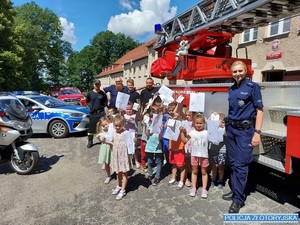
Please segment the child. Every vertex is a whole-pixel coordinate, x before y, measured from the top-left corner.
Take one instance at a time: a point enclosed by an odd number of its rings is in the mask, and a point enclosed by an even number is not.
[[[170,103],[167,108],[166,111],[163,116],[163,127],[162,134],[164,137],[164,135],[166,131],[167,126],[167,122],[169,118],[173,118],[174,117],[174,113],[176,106],[176,104],[174,103]],[[168,157],[169,159],[169,154],[170,150],[169,145],[169,139],[162,137],[162,146],[164,159],[163,164],[165,165],[167,162]]]
[[[147,110],[148,106],[147,108],[146,106],[142,114],[143,118],[143,119],[141,122],[142,129],[141,144],[141,163],[144,174],[148,172],[148,170],[146,166],[146,152],[145,152],[147,140],[148,138],[146,134],[146,130],[149,122],[149,114],[146,112],[151,111],[158,114],[162,109],[163,105],[162,104],[161,99],[157,98],[158,96],[159,95],[154,95],[154,97],[149,106],[149,108],[151,109]],[[148,119],[148,123],[147,121]]]
[[[110,167],[111,157],[111,147],[110,145],[106,143],[102,143],[100,147],[99,154],[98,164],[104,164],[107,175],[106,179],[105,179],[104,183],[107,184],[111,181]],[[99,141],[104,142],[106,134],[107,136],[108,134],[108,130],[110,122],[108,118],[106,116],[101,118],[97,125],[97,137]]]
[[[189,179],[191,176],[191,152],[190,139],[185,145],[185,164],[186,172],[187,176],[185,180],[185,186],[190,187],[191,185],[191,183]],[[181,122],[185,124],[183,125],[186,129],[188,134],[191,130],[193,130],[194,129],[193,124],[193,112],[189,111],[188,107],[184,112],[185,118],[186,119]]]
[[[194,116],[194,130],[192,130],[187,134],[186,128],[180,127],[182,142],[187,143],[191,139],[191,155],[192,177],[192,188],[190,191],[190,196],[193,197],[196,195],[198,168],[199,164],[201,166],[202,182],[202,190],[201,197],[206,199],[208,194],[207,187],[208,179],[207,168],[209,164],[208,155],[208,134],[207,130],[204,130],[205,122],[205,117],[199,113]]]
[[[141,163],[142,169],[144,173],[147,173],[148,171],[146,164],[146,154],[145,150],[148,137],[147,138],[146,131],[148,123],[146,120],[147,117],[150,117],[147,115],[143,115],[143,120],[141,122],[142,129],[142,133],[140,142],[141,148]]]
[[[172,178],[169,182],[169,185],[173,185],[176,181],[177,169],[181,170],[180,171],[180,180],[177,187],[177,191],[182,189],[184,185],[184,181],[186,178],[185,159],[185,145],[182,141],[180,136],[179,134],[178,140],[174,141],[175,140],[170,140],[169,145],[170,149],[169,156],[169,161],[171,165],[172,163]],[[174,118],[175,120],[179,120],[179,115],[175,114]]]
[[[218,143],[210,143],[209,154],[210,163],[212,164],[212,180],[211,185],[212,187],[217,186],[221,189],[224,187],[224,169],[226,157],[226,153],[225,138],[226,138],[225,133],[225,124],[224,117],[225,119],[225,114],[221,113],[219,115],[220,126],[219,124],[219,132],[223,134],[223,141],[222,141]],[[218,180],[217,182],[217,178],[218,176]]]
[[[140,114],[139,109],[138,110],[136,113],[134,113],[133,108],[133,103],[129,102],[126,107],[126,110],[124,115],[123,115],[125,119],[125,130],[132,132],[134,132],[136,135],[138,131],[138,129],[137,125],[138,119],[140,117],[136,116]],[[137,154],[135,153],[133,154],[135,161],[136,169],[140,169],[141,165],[138,161],[137,158]]]
[[[111,166],[111,170],[112,172],[116,172],[117,176],[117,186],[112,191],[113,196],[114,195],[118,195],[116,197],[117,200],[121,200],[126,194],[126,187],[128,182],[128,178],[127,171],[130,171],[130,165],[127,145],[126,140],[126,136],[129,132],[124,129],[125,121],[124,117],[122,115],[118,114],[114,117],[113,123],[115,128],[115,130],[112,136],[113,142],[112,157]]]
[[[146,147],[145,151],[147,155],[148,173],[148,180],[152,180],[154,178],[153,182],[153,185],[156,186],[160,181],[160,176],[162,165],[162,148],[161,143],[162,133],[161,131],[162,127],[160,127],[160,132],[158,133],[153,133],[152,130],[153,127],[151,125],[153,117],[153,113],[151,111],[149,115],[150,119],[150,120],[145,131],[146,134],[148,138],[147,140]],[[153,165],[156,164],[156,170],[155,179],[153,173]]]
[[[116,113],[114,108],[113,107],[109,107],[107,110],[107,115],[110,116],[114,117]]]

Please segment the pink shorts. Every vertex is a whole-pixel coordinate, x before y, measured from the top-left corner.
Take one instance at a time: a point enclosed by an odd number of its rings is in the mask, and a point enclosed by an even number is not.
[[[201,167],[205,168],[209,166],[209,162],[208,158],[200,157],[192,156],[191,159],[191,164],[192,166],[196,166],[200,165]]]
[[[169,163],[173,165],[175,165],[180,168],[184,166],[185,165],[185,161],[184,150],[173,151],[171,150],[169,154]]]

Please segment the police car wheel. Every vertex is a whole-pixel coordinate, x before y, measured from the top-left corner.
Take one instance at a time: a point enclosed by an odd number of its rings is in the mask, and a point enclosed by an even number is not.
[[[52,137],[57,138],[64,138],[68,136],[69,134],[68,126],[67,125],[64,121],[59,120],[55,120],[51,122],[49,126],[49,133]]]

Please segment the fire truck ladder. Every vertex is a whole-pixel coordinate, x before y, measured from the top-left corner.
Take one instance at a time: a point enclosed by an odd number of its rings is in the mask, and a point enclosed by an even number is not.
[[[300,12],[300,0],[204,0],[184,12],[163,24],[161,32],[159,34],[165,36],[165,44],[172,42],[179,36],[190,36],[201,30],[221,32],[220,31],[228,32],[234,34],[243,32],[245,30],[252,28],[266,25],[271,22],[277,21],[282,18],[288,17],[296,14]]]

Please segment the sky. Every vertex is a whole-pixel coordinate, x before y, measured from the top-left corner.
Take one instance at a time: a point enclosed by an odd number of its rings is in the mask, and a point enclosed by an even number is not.
[[[130,36],[135,40],[143,43],[150,40],[156,36],[154,33],[154,25],[158,23],[163,23],[177,15],[185,11],[202,0],[35,0],[34,2],[42,8],[47,8],[54,12],[60,19],[64,32],[63,39],[71,43],[74,50],[79,51],[89,45],[94,36],[102,31],[110,30],[115,33],[121,32],[128,36]],[[29,0],[11,0],[14,6],[19,6],[25,3],[32,2]]]

